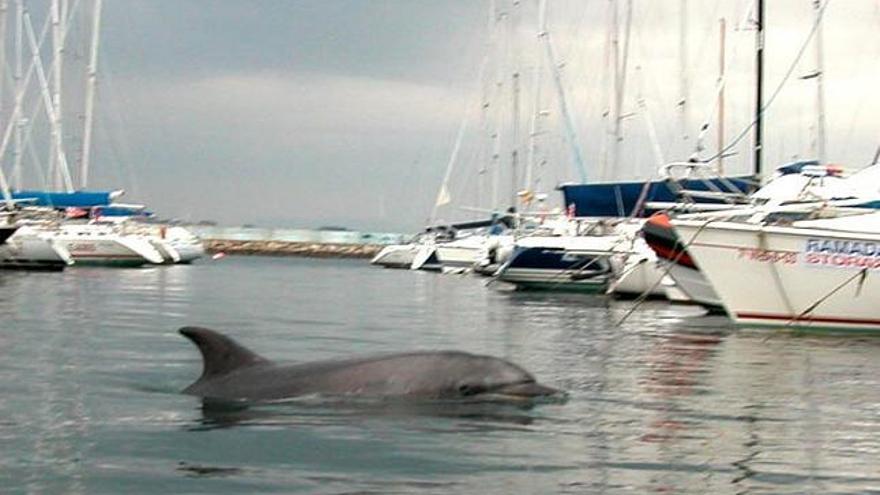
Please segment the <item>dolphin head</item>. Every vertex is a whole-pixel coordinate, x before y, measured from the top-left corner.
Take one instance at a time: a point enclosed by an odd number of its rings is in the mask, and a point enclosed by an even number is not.
[[[533,399],[549,397],[561,397],[565,395],[562,391],[538,383],[534,376],[522,368],[508,361],[490,356],[476,355],[465,353],[457,353],[454,371],[447,371],[451,383],[449,396],[470,399]]]

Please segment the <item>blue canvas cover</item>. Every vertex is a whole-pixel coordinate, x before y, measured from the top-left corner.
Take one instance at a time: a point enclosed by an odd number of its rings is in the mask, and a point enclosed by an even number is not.
[[[107,191],[78,191],[69,193],[63,192],[52,192],[32,190],[27,191],[16,191],[12,193],[12,200],[30,200],[28,204],[35,206],[41,206],[61,209],[66,208],[91,208],[97,206],[105,206],[111,204],[113,192]]]
[[[566,206],[574,204],[574,215],[580,217],[627,217],[632,215],[646,217],[650,212],[646,211],[643,205],[648,202],[675,202],[681,200],[670,183],[662,179],[648,182],[622,182],[587,184],[568,184],[560,186]],[[741,192],[745,194],[752,192],[754,182],[750,176],[718,178],[708,180],[689,180],[675,181],[679,188],[700,191],[711,191],[710,183],[716,188],[726,192]],[[704,198],[696,198],[695,202],[704,203],[719,202]],[[730,191],[728,184],[734,185],[738,190]],[[646,186],[648,190],[640,203],[640,199]],[[638,207],[642,211],[635,211]]]

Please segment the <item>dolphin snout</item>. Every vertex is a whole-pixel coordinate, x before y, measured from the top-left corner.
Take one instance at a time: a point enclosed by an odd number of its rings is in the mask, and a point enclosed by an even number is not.
[[[560,390],[534,382],[526,382],[503,386],[493,391],[493,393],[501,394],[507,396],[526,398],[555,397],[563,397],[567,394]]]

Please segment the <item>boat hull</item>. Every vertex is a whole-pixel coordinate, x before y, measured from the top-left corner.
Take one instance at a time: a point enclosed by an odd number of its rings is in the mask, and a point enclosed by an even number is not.
[[[590,292],[602,292],[607,289],[612,273],[609,256],[599,253],[572,250],[561,247],[537,246],[518,246],[514,251],[509,261],[499,269],[496,276],[499,280],[515,285],[519,289]]]
[[[22,227],[4,244],[0,246],[0,269],[13,270],[60,271],[74,263],[70,253],[60,243],[56,242],[49,237],[30,227]]]
[[[678,288],[694,303],[716,310],[721,308],[721,301],[711,284],[701,272],[697,264],[693,259],[686,243],[682,241],[666,214],[657,214],[647,220],[642,229],[643,236],[645,241],[655,253],[661,264],[666,267],[668,274]]]
[[[377,265],[387,268],[408,269],[411,267],[420,247],[414,244],[406,244],[404,245],[392,245],[386,246],[371,260],[371,264]]]
[[[675,284],[692,302],[706,307],[711,310],[723,311],[723,306],[719,297],[709,280],[698,269],[673,263],[668,262],[668,274]]]
[[[694,238],[689,247],[690,252],[715,290],[729,315],[737,325],[880,331],[880,307],[875,303],[880,297],[880,234],[831,231],[805,228],[777,227],[720,222],[709,225],[702,221],[672,221],[682,238]]]
[[[153,246],[148,237],[135,235],[124,235],[118,234],[109,228],[90,228],[90,226],[65,226],[52,238],[68,251],[77,265],[92,265],[130,267],[136,267],[148,264],[162,264],[165,259],[159,251]]]
[[[643,257],[636,260],[628,260],[619,277],[615,279],[609,288],[609,293],[622,298],[641,297],[666,298],[666,287],[662,282],[664,272],[653,257]]]
[[[439,262],[444,268],[470,268],[478,261],[480,252],[483,248],[482,243],[476,240],[471,240],[467,243],[456,241],[446,243],[438,244],[436,248],[436,255]]]
[[[437,272],[441,272],[443,267],[438,258],[436,246],[433,242],[419,245],[413,260],[409,268],[412,270],[417,270]]]
[[[170,244],[177,252],[179,259],[176,263],[179,264],[189,264],[196,260],[205,256],[205,250],[201,242],[184,242],[171,240]]]

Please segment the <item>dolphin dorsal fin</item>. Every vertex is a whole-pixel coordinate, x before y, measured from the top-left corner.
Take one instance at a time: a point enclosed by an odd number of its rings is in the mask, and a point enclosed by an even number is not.
[[[220,333],[210,329],[199,327],[187,326],[179,329],[180,333],[191,340],[198,348],[203,358],[203,372],[199,381],[226,374],[241,368],[271,362],[265,358],[242,346],[232,339]]]

